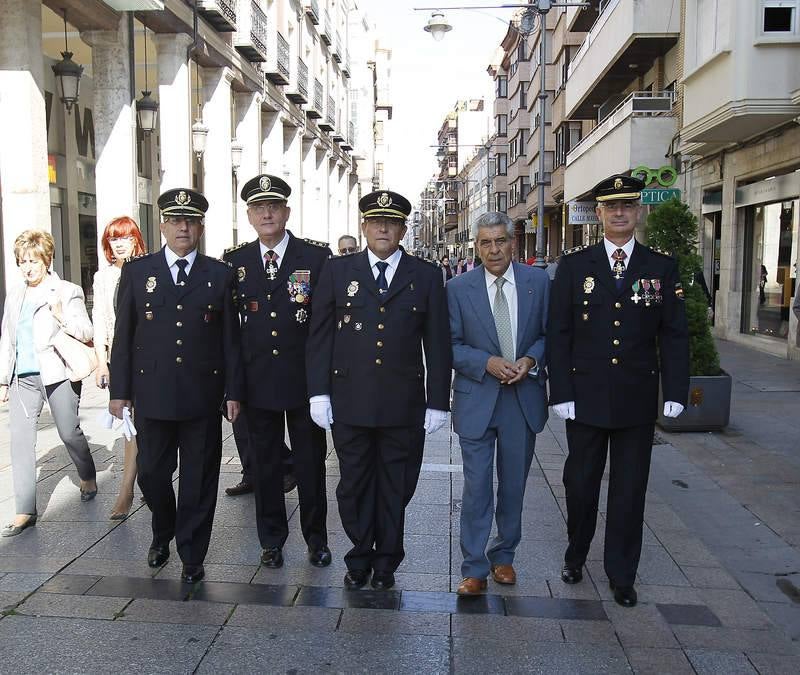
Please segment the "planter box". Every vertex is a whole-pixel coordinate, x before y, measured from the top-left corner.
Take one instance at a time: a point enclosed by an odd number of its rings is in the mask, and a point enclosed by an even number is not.
[[[662,429],[669,432],[694,431],[718,431],[724,429],[729,422],[730,414],[732,382],[731,376],[726,373],[718,376],[694,376],[690,377],[688,405],[681,415],[676,418],[663,418],[663,394],[659,390],[659,415],[657,422]]]

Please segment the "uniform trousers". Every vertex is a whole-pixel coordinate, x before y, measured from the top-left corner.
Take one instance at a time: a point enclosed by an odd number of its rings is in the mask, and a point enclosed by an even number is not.
[[[67,380],[44,386],[39,374],[14,376],[9,388],[9,414],[12,475],[14,488],[16,513],[36,515],[36,442],[37,424],[45,401],[48,402],[58,433],[76,467],[80,479],[85,481],[94,480],[96,476],[95,466],[87,441],[81,428],[78,413],[81,388],[81,382],[73,383]]]
[[[249,439],[255,478],[254,487],[256,507],[256,521],[260,543],[263,548],[282,547],[289,535],[283,488],[282,456],[285,436],[284,415],[292,448],[293,464],[298,490],[301,530],[308,547],[314,549],[327,544],[327,504],[325,474],[325,460],[327,445],[325,431],[312,422],[308,405],[285,411],[274,411],[251,407],[247,408]]]
[[[516,549],[521,539],[522,525],[522,509],[527,478],[534,454],[536,436],[527,424],[513,385],[501,387],[491,420],[483,436],[477,439],[460,438],[464,477],[460,523],[460,544],[464,560],[461,567],[462,576],[484,579],[488,576],[491,565],[507,565],[513,563]],[[496,511],[494,507],[493,475],[495,448],[497,459],[497,473],[498,481]],[[486,548],[492,528],[493,514],[497,524],[497,534],[487,552]]]
[[[174,536],[178,553],[184,564],[198,565],[203,563],[210,541],[217,496],[221,457],[221,417],[218,412],[205,417],[177,421],[146,418],[138,414],[136,420],[138,449],[137,460],[140,487],[152,514],[153,545],[166,546]],[[172,477],[178,465],[178,454],[180,454],[177,507]]]
[[[425,433],[423,427],[363,427],[334,422],[332,432],[340,467],[340,479],[336,492],[342,524],[353,546],[343,557],[349,570],[394,572],[404,558],[403,538],[405,509],[415,493],[421,467]]]
[[[569,450],[563,473],[568,515],[568,547],[565,554],[565,564],[578,568],[585,563],[596,527],[600,489],[608,452],[611,458],[606,516],[604,567],[609,580],[617,586],[630,586],[634,584],[641,552],[645,499],[648,481],[654,429],[653,423],[625,428],[607,429],[566,420],[566,432]]]
[[[240,414],[232,426],[235,443],[242,467],[242,482],[250,484],[254,483],[255,471],[249,447],[249,436],[246,409],[242,407]],[[291,451],[284,441],[282,452],[283,474],[286,475],[293,473],[293,467]]]

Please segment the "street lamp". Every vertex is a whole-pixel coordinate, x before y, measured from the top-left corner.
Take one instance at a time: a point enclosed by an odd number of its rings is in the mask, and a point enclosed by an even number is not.
[[[528,4],[505,4],[497,5],[446,7],[452,10],[471,10],[491,8],[506,8],[525,9],[516,27],[523,39],[527,39],[536,26],[536,14],[539,20],[540,36],[539,46],[540,90],[538,95],[541,124],[539,131],[539,166],[537,184],[538,191],[536,248],[536,266],[546,268],[545,258],[546,246],[544,239],[544,199],[546,182],[545,177],[545,163],[546,141],[544,133],[546,92],[546,31],[545,16],[554,7],[579,7],[584,10],[588,9],[589,2],[552,2],[552,0],[532,0]],[[448,30],[453,29],[441,15],[441,19],[446,25],[438,38],[434,35],[435,39],[440,40]],[[435,8],[413,8],[417,11],[429,10]],[[425,31],[432,32],[426,26]]]
[[[241,165],[243,149],[243,144],[234,138],[231,143],[231,163],[234,174],[238,175],[238,170]]]
[[[434,10],[427,24],[423,29],[431,34],[435,41],[441,41],[446,33],[453,29],[452,27],[447,21],[443,13]]]
[[[156,130],[159,104],[150,96],[151,92],[148,88],[147,40],[147,30],[145,26],[144,35],[144,54],[145,76],[145,88],[142,92],[142,98],[135,102],[138,125],[146,136]]]
[[[78,101],[80,80],[83,72],[83,67],[72,60],[73,53],[69,51],[67,39],[67,26],[66,9],[63,10],[64,22],[65,51],[61,52],[62,60],[51,67],[55,76],[60,94],[60,100],[65,106],[68,115],[70,114],[72,106]]]

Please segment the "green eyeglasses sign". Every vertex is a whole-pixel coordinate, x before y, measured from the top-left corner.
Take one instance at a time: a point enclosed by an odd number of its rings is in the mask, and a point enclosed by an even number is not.
[[[657,169],[652,169],[645,166],[639,166],[632,170],[631,176],[638,178],[644,182],[647,187],[654,182],[665,188],[669,188],[677,181],[678,175],[676,170],[668,164]]]

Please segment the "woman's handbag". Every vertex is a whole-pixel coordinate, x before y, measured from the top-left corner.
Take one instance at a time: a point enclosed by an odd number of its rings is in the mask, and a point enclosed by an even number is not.
[[[51,341],[54,348],[64,362],[68,378],[73,382],[78,382],[89,376],[98,366],[98,360],[94,348],[79,341],[62,330]]]

